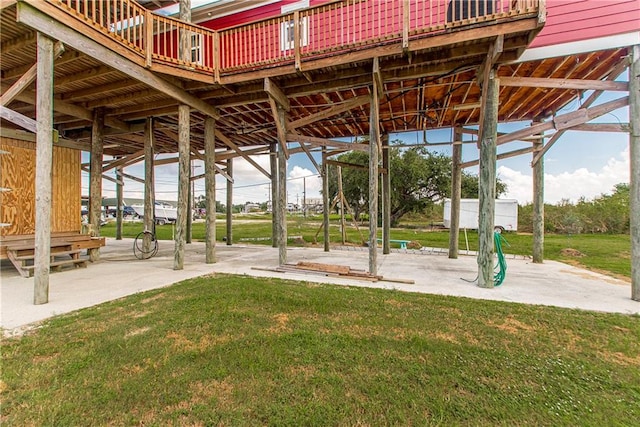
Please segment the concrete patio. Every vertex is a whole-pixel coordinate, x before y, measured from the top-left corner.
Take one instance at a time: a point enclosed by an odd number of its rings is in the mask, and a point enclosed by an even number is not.
[[[272,277],[351,286],[363,286],[435,294],[543,305],[626,314],[640,314],[640,303],[630,299],[630,284],[624,281],[554,261],[547,261],[541,265],[536,265],[525,259],[508,259],[507,278],[502,286],[492,289],[483,289],[470,282],[477,276],[476,256],[462,256],[456,260],[448,259],[445,252],[438,254],[428,251],[397,250],[390,255],[378,255],[378,273],[386,278],[415,280],[415,284],[404,284],[384,281],[372,282],[307,273],[286,273],[258,270],[253,268],[276,268],[278,261],[278,250],[267,246],[249,245],[217,246],[218,263],[204,264],[204,242],[186,245],[184,270],[173,271],[173,241],[161,241],[159,253],[151,260],[137,260],[132,253],[133,239],[118,241],[107,238],[107,246],[101,249],[101,260],[84,268],[50,274],[50,303],[42,305],[33,305],[33,279],[21,278],[11,264],[3,262],[0,275],[0,325],[6,335],[15,335],[48,318],[148,290],[163,287],[187,279],[213,273],[243,274],[258,277]],[[358,248],[333,250],[327,253],[320,248],[290,248],[287,253],[289,262],[307,261],[348,266],[352,268],[368,269],[368,253]]]

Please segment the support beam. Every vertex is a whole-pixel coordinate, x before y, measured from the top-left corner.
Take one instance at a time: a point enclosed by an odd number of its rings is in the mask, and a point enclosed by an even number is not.
[[[270,146],[270,160],[271,182],[270,189],[272,220],[272,247],[278,247],[278,215],[279,211],[278,206],[278,170],[277,166],[278,162],[277,153],[277,144],[273,143]]]
[[[266,77],[264,84],[265,93],[267,91],[269,98],[269,102],[276,126],[278,141],[282,150],[283,150],[286,158],[288,159],[289,155],[286,144],[287,142],[286,134],[287,128],[286,112],[290,111],[290,106],[288,98],[284,94],[276,85],[272,83],[270,79]]]
[[[179,140],[178,144],[179,164],[178,172],[179,180],[177,212],[177,217],[175,231],[174,266],[174,270],[180,270],[184,269],[184,255],[186,235],[187,215],[189,214],[187,211],[189,187],[190,167],[190,115],[189,106],[183,104],[178,107],[178,132]]]
[[[450,215],[449,240],[449,248],[448,257],[451,259],[457,259],[459,254],[459,235],[461,190],[462,172],[461,162],[462,148],[462,133],[460,127],[456,127],[454,131],[454,143],[452,147],[452,166],[451,189]]]
[[[122,240],[123,209],[123,180],[122,167],[118,167],[116,170],[116,220],[116,240]]]
[[[216,172],[215,157],[215,121],[211,118],[206,118],[204,125],[205,164],[205,189],[206,215],[205,258],[207,264],[216,263],[216,187],[215,176]]]
[[[631,129],[629,136],[630,154],[630,176],[631,180],[630,193],[631,243],[631,265],[632,293],[631,298],[636,301],[640,301],[640,45],[636,45],[630,48],[630,65],[629,69],[630,91],[630,96],[629,121]]]
[[[366,144],[345,142],[322,138],[314,137],[303,135],[293,132],[289,132],[286,137],[289,142],[307,143],[314,146],[327,147],[349,150],[350,151],[367,151],[370,147]]]
[[[382,138],[382,163],[383,169],[387,172],[382,175],[382,224],[383,232],[382,236],[383,248],[383,254],[390,254],[390,239],[391,217],[391,184],[390,161],[389,135],[385,134]]]
[[[100,108],[93,111],[94,115],[92,127],[91,146],[90,181],[89,206],[89,223],[92,229],[91,231],[94,236],[100,236],[102,197],[103,154],[104,146],[104,109]],[[100,256],[100,248],[89,249],[89,259],[93,262],[99,260]]]
[[[52,134],[53,118],[53,62],[53,41],[38,32],[37,37],[37,92],[36,115],[37,119],[36,140],[35,222],[34,288],[34,305],[49,303],[50,243],[51,239],[52,168],[53,158]]]
[[[501,77],[500,82],[501,86],[520,87],[553,88],[561,89],[584,90],[629,91],[629,83],[623,82],[596,80],[565,79],[559,78],[544,78],[522,77]]]
[[[233,214],[233,181],[227,181],[226,186],[226,245],[231,247],[233,240],[232,226]],[[233,159],[229,158],[227,161],[227,166],[226,170],[228,175],[233,178]]]
[[[494,70],[490,70],[487,83],[483,90],[483,108],[485,112],[484,117],[483,130],[481,135],[479,189],[479,226],[478,231],[479,247],[477,259],[478,267],[478,286],[486,288],[494,288],[493,272],[494,262],[493,258],[494,252],[493,232],[495,216],[495,191],[496,169],[496,149],[499,96],[499,81]]]
[[[323,188],[322,192],[323,200],[323,227],[324,251],[329,252],[330,248],[329,217],[330,213],[329,196],[329,168],[327,156],[327,151],[326,147],[322,147],[322,184]]]
[[[328,108],[319,112],[288,123],[287,128],[288,131],[293,131],[298,128],[305,126],[318,121],[326,119],[362,106],[368,104],[370,101],[370,96],[364,95],[349,99],[341,103]]]
[[[0,97],[0,105],[5,106],[9,104],[12,101],[21,93],[35,80],[37,71],[37,62],[22,75],[11,87],[4,91]],[[54,46],[54,52],[53,50],[54,59],[64,52],[64,45],[58,41]]]
[[[530,153],[534,151],[534,147],[527,147],[523,148],[502,153],[497,155],[497,160],[500,160],[517,156]],[[460,166],[463,169],[474,166],[478,166],[481,160],[478,159],[473,160],[461,163]]]
[[[533,250],[532,248],[533,263],[543,264],[544,254],[544,159],[532,164],[533,188],[533,216],[532,220],[533,236]],[[541,136],[540,141],[534,144],[533,158],[544,147],[544,137]]]
[[[19,22],[44,33],[54,38],[80,52],[85,53],[107,65],[157,90],[162,93],[211,117],[218,119],[219,115],[214,107],[143,67],[127,59],[115,52],[66,25],[51,19],[45,14],[24,2],[19,2],[17,17]]]
[[[281,145],[279,145],[278,148],[278,201],[278,237],[279,259],[279,265],[283,265],[286,264],[287,258],[287,184],[286,180],[287,164],[286,154]]]
[[[155,143],[153,129],[153,118],[147,117],[145,121],[144,137],[145,141],[143,150],[144,156],[145,173],[144,184],[144,230],[150,232],[154,232],[155,228],[155,214],[154,171]],[[151,253],[152,241],[152,235],[146,232],[143,238],[143,253]]]
[[[224,144],[228,146],[232,149],[241,157],[251,164],[268,178],[270,178],[270,174],[255,161],[246,153],[245,153],[232,141],[227,137],[220,131],[216,128],[216,135],[215,133],[216,138],[221,140]],[[228,175],[232,176],[231,174]]]
[[[369,248],[369,273],[374,276],[377,275],[377,250],[378,208],[378,184],[379,168],[378,159],[380,143],[379,120],[379,93],[374,83],[371,89],[370,117],[369,154],[369,238],[368,242]]]

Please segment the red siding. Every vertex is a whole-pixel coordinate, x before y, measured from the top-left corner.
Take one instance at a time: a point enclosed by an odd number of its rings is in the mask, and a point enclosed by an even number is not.
[[[637,31],[640,31],[640,0],[547,0],[547,21],[544,28],[532,43],[530,47],[539,47],[591,39]]]

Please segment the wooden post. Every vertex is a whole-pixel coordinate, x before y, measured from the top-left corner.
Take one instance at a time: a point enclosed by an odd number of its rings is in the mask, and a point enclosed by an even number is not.
[[[544,157],[541,157],[537,162],[532,164],[533,186],[533,216],[532,220],[533,242],[532,257],[533,263],[543,263],[544,253]],[[535,159],[538,153],[542,150],[544,138],[541,136],[540,141],[534,143],[533,159]]]
[[[382,153],[382,164],[385,171],[382,177],[382,206],[383,212],[382,216],[383,228],[382,240],[383,244],[383,254],[390,254],[390,239],[391,217],[391,182],[390,159],[389,137],[386,133],[382,138],[382,144],[383,148]]]
[[[343,167],[339,166],[337,168],[338,192],[340,207],[340,220],[341,242],[344,246],[346,242],[346,231],[345,208],[345,199],[343,191],[342,168]]]
[[[212,118],[206,118],[204,132],[205,158],[205,181],[206,223],[206,264],[216,263],[216,193],[215,170],[215,120]]]
[[[226,187],[226,245],[231,247],[233,238],[232,232],[233,206],[233,183],[229,180],[227,180]],[[227,161],[227,175],[231,178],[233,178],[233,159],[229,158]]]
[[[278,247],[278,210],[277,206],[278,192],[278,188],[277,147],[277,143],[270,143],[270,164],[271,186],[270,190],[271,192],[271,202],[272,224],[272,247]]]
[[[53,143],[53,66],[54,62],[53,41],[37,32],[36,111],[36,172],[35,195],[35,235],[34,276],[34,304],[44,304],[49,302],[49,282],[50,260],[52,179]]]
[[[122,165],[121,166],[116,167],[116,202],[117,206],[116,211],[116,240],[122,240],[122,234],[123,212],[123,174],[122,176],[123,169]]]
[[[190,159],[189,164],[189,182],[187,198],[187,208],[186,227],[186,231],[185,242],[188,244],[192,243],[192,233],[193,211],[193,196],[194,198],[193,189],[193,183],[191,180],[193,169],[192,161]]]
[[[462,170],[461,165],[462,143],[462,133],[460,127],[456,127],[454,131],[454,142],[452,148],[452,166],[451,193],[450,212],[449,245],[449,251],[448,255],[450,259],[457,259],[459,254],[459,235],[461,186]]]
[[[480,155],[479,198],[479,247],[477,259],[478,267],[478,286],[488,288],[494,288],[494,244],[495,194],[496,164],[496,152],[499,82],[495,70],[486,70],[489,74],[486,86],[482,88],[483,92],[484,116],[481,139]]]
[[[278,231],[279,265],[282,265],[286,264],[287,258],[287,186],[286,181],[287,163],[286,154],[283,145],[278,145]]]
[[[153,118],[148,116],[145,121],[144,136],[144,154],[145,176],[144,203],[144,228],[146,231],[153,232],[155,228],[155,210],[154,177],[154,149]],[[152,236],[148,232],[143,237],[143,250],[145,254],[151,252]]]
[[[177,214],[175,233],[174,264],[174,270],[182,270],[184,267],[184,257],[186,230],[187,206],[188,193],[190,181],[190,111],[189,106],[182,104],[178,106],[178,140],[179,168],[178,170],[179,180]]]
[[[329,166],[327,162],[327,148],[322,146],[322,167],[323,173],[322,177],[323,193],[323,229],[324,249],[325,253],[330,251],[329,217],[330,213],[329,211],[330,207],[329,196]]]
[[[379,99],[377,87],[375,83],[371,86],[372,97],[370,105],[370,126],[369,149],[369,246],[369,273],[372,275],[377,275],[377,232],[378,210],[378,182],[379,168],[378,159],[380,139],[379,128]]]
[[[179,29],[179,55],[180,59],[186,62],[191,62],[191,36],[189,31],[185,29]],[[191,22],[191,0],[180,0],[179,11],[179,19],[186,22]]]
[[[90,179],[89,221],[94,236],[100,236],[100,229],[102,209],[102,185],[103,163],[104,129],[104,111],[101,107],[93,111],[93,118],[91,140]],[[89,259],[93,262],[99,260],[100,253],[99,248],[89,249]]]
[[[630,131],[629,135],[630,155],[630,200],[631,236],[631,266],[632,294],[631,298],[636,301],[640,301],[640,45],[636,45],[630,48],[629,87],[629,115]]]

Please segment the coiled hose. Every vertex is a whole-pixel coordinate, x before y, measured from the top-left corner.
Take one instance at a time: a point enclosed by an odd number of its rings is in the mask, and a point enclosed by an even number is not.
[[[507,265],[506,260],[504,254],[502,250],[502,242],[509,244],[499,231],[494,231],[494,248],[497,255],[497,263],[494,269],[494,286],[500,286],[503,282],[506,276]]]

